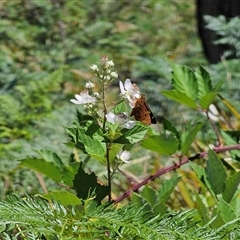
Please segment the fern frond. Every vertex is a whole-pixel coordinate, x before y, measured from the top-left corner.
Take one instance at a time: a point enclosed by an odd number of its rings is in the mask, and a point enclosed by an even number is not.
[[[41,239],[42,234],[47,239],[105,239],[107,234],[108,239],[181,239],[206,239],[219,239],[226,233],[226,229],[214,230],[208,225],[200,227],[195,219],[197,212],[194,210],[189,210],[176,213],[170,213],[160,216],[155,216],[150,212],[146,212],[142,208],[138,208],[134,205],[130,205],[118,208],[112,205],[107,207],[104,205],[97,207],[93,205],[86,211],[74,209],[67,208],[55,202],[49,203],[41,199],[28,197],[21,199],[16,196],[10,196],[4,201],[0,202],[0,232],[0,237],[9,235],[13,236],[23,236],[27,239]]]
[[[223,16],[215,17],[209,16],[205,16],[204,18],[207,23],[207,28],[214,31],[220,36],[220,40],[215,41],[215,44],[227,44],[233,47],[235,49],[226,51],[224,54],[226,57],[231,55],[235,53],[238,58],[240,55],[240,34],[239,30],[240,18],[238,17],[232,18],[231,20],[227,21],[227,19]]]

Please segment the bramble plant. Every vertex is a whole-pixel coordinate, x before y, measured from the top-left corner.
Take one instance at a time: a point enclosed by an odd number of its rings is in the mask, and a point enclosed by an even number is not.
[[[55,153],[49,150],[38,151],[42,158],[27,158],[21,160],[21,165],[35,170],[59,183],[69,190],[57,190],[41,195],[45,200],[28,197],[22,200],[18,195],[8,197],[6,201],[0,202],[1,224],[1,231],[5,237],[17,231],[16,238],[20,235],[24,239],[50,239],[54,237],[60,239],[114,239],[118,238],[127,239],[141,238],[146,239],[184,239],[188,236],[192,239],[219,239],[228,236],[239,236],[238,232],[240,220],[239,206],[240,206],[238,186],[240,182],[239,162],[240,156],[239,131],[232,127],[231,131],[221,130],[220,125],[227,122],[213,104],[218,96],[238,120],[239,115],[233,106],[225,99],[218,94],[223,81],[212,87],[211,75],[202,67],[194,71],[187,67],[171,63],[172,69],[172,89],[160,92],[166,97],[184,105],[194,111],[192,122],[187,123],[184,130],[179,131],[171,121],[167,119],[161,120],[162,128],[161,132],[154,131],[150,126],[134,120],[129,113],[141,95],[137,86],[128,79],[124,82],[119,81],[120,95],[115,102],[108,102],[107,97],[112,81],[117,81],[118,75],[114,68],[114,63],[106,56],[102,56],[99,64],[90,67],[101,87],[99,92],[95,92],[95,83],[87,82],[83,91],[75,95],[75,99],[69,100],[75,104],[82,105],[86,115],[77,111],[77,119],[72,127],[65,127],[67,133],[71,140],[70,146],[80,150],[89,158],[93,159],[106,167],[106,185],[100,184],[92,168],[88,174],[84,160],[78,161],[76,153],[71,155],[68,164]],[[134,185],[121,196],[112,199],[112,186],[114,177],[120,170],[121,165],[130,163],[131,155],[127,147],[141,141],[142,148],[156,152],[169,158],[177,160],[173,165],[162,168],[155,173]],[[166,180],[156,190],[145,185],[151,181],[162,175],[179,168],[187,162],[193,170],[196,186],[191,183],[181,184],[179,175]],[[177,185],[184,193],[183,198],[187,202],[189,209],[184,211],[175,212],[166,204]],[[203,127],[212,131],[216,144],[209,145]],[[131,202],[126,206],[117,208],[113,205],[132,195]],[[202,160],[201,164],[192,163],[195,160]],[[136,192],[143,186],[143,191]],[[103,201],[107,196],[109,201]],[[198,133],[203,135],[197,138]]]

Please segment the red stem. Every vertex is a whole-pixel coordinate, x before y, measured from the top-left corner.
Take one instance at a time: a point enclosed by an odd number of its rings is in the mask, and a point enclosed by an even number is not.
[[[141,187],[148,183],[148,182],[153,180],[158,177],[170,171],[174,170],[187,163],[189,162],[187,161],[193,161],[200,158],[207,156],[207,152],[204,151],[193,156],[188,158],[189,157],[184,157],[179,163],[175,163],[175,164],[169,167],[166,167],[161,169],[156,173],[155,174],[150,176],[141,182],[135,185],[124,193],[124,194],[117,198],[114,202],[114,204],[116,204],[120,202],[124,199],[131,195],[132,192],[136,191]],[[217,152],[221,152],[239,149],[240,151],[240,144],[236,144],[238,145],[228,146],[213,147],[213,151]]]

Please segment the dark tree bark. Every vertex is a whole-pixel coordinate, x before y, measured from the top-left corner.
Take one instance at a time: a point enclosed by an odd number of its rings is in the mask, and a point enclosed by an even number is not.
[[[205,55],[209,62],[214,64],[220,61],[221,57],[226,50],[230,49],[229,45],[214,45],[213,42],[219,39],[217,35],[214,31],[206,29],[206,27],[205,29],[206,23],[203,19],[204,15],[208,15],[216,17],[220,15],[223,15],[228,19],[238,16],[240,16],[240,0],[196,0],[197,8],[198,29],[199,35],[201,39]]]

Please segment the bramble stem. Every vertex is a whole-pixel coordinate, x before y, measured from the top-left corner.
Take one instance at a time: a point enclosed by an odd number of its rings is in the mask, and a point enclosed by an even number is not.
[[[109,155],[110,147],[109,143],[104,144],[106,145],[106,152],[107,168],[107,175],[109,191],[108,196],[108,202],[111,202],[111,173],[110,162]],[[103,82],[102,97],[103,105],[104,111],[103,109],[104,114],[103,125],[103,130],[105,133],[106,129],[106,122],[107,106],[105,100],[105,85]]]
[[[191,157],[186,157],[181,160],[178,164],[173,164],[172,166],[160,169],[158,172],[153,175],[150,176],[141,182],[135,185],[124,193],[124,194],[117,198],[114,202],[115,205],[131,195],[131,193],[136,191],[140,188],[145,185],[150,181],[152,181],[156,178],[166,173],[176,169],[185,164],[189,162],[187,161],[193,161],[200,158],[207,156],[207,152],[203,151],[205,152],[198,153]],[[240,144],[236,144],[238,145],[226,146],[220,146],[213,148],[213,151],[217,153],[219,152],[223,152],[233,150],[239,149],[240,151]]]

